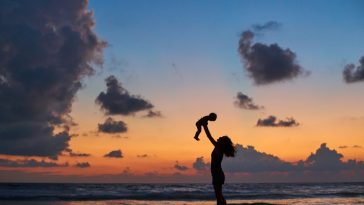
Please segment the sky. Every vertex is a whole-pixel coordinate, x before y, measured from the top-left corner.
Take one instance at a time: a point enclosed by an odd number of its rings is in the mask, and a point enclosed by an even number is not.
[[[212,112],[217,113],[217,120],[208,124],[214,138],[226,135],[232,139],[238,153],[235,158],[224,158],[223,166],[228,182],[269,182],[364,181],[364,111],[362,107],[364,100],[364,25],[363,2],[354,0],[314,1],[220,1],[112,0],[106,1],[94,0],[38,1],[0,1],[0,113],[0,182],[209,182],[210,154],[213,148],[202,131],[199,142],[193,139],[196,130],[195,121]]]

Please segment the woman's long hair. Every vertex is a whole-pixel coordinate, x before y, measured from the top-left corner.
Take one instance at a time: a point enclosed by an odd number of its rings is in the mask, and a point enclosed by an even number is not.
[[[219,138],[217,142],[223,153],[228,157],[234,157],[235,155],[235,148],[231,140],[228,136],[223,136]]]

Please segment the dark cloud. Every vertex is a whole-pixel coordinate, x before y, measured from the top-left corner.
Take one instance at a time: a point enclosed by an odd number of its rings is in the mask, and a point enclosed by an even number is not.
[[[246,95],[241,92],[238,92],[236,97],[236,101],[233,103],[238,107],[243,109],[252,110],[257,110],[262,109],[265,107],[256,105],[253,101],[253,99]]]
[[[358,145],[353,145],[353,148],[362,148],[362,146]]]
[[[112,151],[104,155],[104,157],[115,158],[123,158],[123,155],[121,150],[116,150]]]
[[[319,149],[317,149],[315,153],[311,153],[304,163],[305,169],[309,168],[311,170],[332,170],[330,169],[336,170],[341,168],[343,164],[341,160],[342,157],[343,159],[343,155],[339,153],[335,150],[330,150],[326,145],[326,143],[322,143]]]
[[[360,170],[364,171],[364,162],[354,160],[342,161],[343,155],[334,150],[327,147],[326,143],[322,143],[320,147],[305,160],[300,160],[299,162],[295,163],[286,162],[273,155],[257,151],[254,147],[250,146],[245,147],[238,144],[236,146],[236,157],[232,158],[226,158],[223,162],[223,168],[228,172],[245,172],[249,173],[266,172],[285,172],[296,173],[304,171],[317,172],[329,171],[334,172],[339,172],[345,170],[349,170],[356,171]]]
[[[349,170],[364,169],[364,162],[360,161],[353,160],[349,160],[346,162],[342,161],[343,156],[340,152],[339,154],[335,149],[331,149],[327,147],[326,143],[321,144],[321,145],[319,149],[317,149],[315,153],[311,153],[311,155],[303,162],[301,162],[301,165],[303,165],[303,169],[305,170],[320,171],[330,171]]]
[[[78,162],[73,166],[80,168],[89,168],[91,165],[90,166],[89,162]]]
[[[192,165],[193,168],[199,171],[203,171],[208,169],[210,166],[210,164],[205,162],[203,157],[198,157]]]
[[[144,116],[144,117],[149,118],[158,118],[163,117],[162,113],[159,111],[157,111],[149,110],[147,114],[145,115]]]
[[[352,83],[362,81],[364,81],[364,57],[363,55],[359,61],[359,64],[356,68],[354,64],[350,64],[346,65],[343,71],[343,76],[346,83]]]
[[[45,156],[55,158],[69,147],[70,134],[67,129],[74,124],[69,114],[75,94],[82,86],[81,81],[83,77],[90,75],[94,72],[92,65],[96,65],[102,62],[101,56],[105,43],[99,40],[93,29],[95,23],[93,17],[92,12],[88,10],[88,0],[70,0],[60,1],[56,0],[42,1],[35,1],[5,0],[0,2],[0,119],[0,154],[35,156]]]
[[[275,30],[279,29],[282,25],[281,23],[274,21],[269,21],[264,24],[254,24],[252,27],[255,32],[260,32],[268,30]]]
[[[223,167],[225,171],[232,172],[263,172],[286,171],[293,170],[293,165],[288,162],[285,162],[273,155],[262,152],[257,151],[253,146],[249,146],[245,147],[239,144],[235,145],[236,151],[236,156],[233,158],[228,158],[224,159],[223,163]]]
[[[255,34],[249,30],[242,33],[239,42],[239,52],[244,63],[244,66],[247,71],[249,76],[254,80],[255,84],[260,85],[268,84],[285,80],[289,80],[294,78],[302,74],[308,74],[296,61],[296,54],[289,49],[283,49],[277,44],[266,45],[261,43],[252,43]]]
[[[91,156],[91,154],[85,153],[78,153],[73,151],[72,149],[68,148],[64,151],[69,155],[67,156],[74,157],[87,157]]]
[[[118,81],[115,76],[110,76],[106,78],[107,92],[101,92],[96,99],[96,103],[100,105],[102,109],[107,113],[105,114],[114,115],[118,114],[123,115],[130,115],[135,113],[139,111],[148,110],[154,107],[151,103],[145,100],[139,96],[134,95],[130,95],[128,91],[124,88],[122,86]]]
[[[176,160],[176,165],[175,163],[174,168],[180,171],[186,171],[188,168],[189,167],[179,164],[178,160],[177,162]]]
[[[70,152],[69,155],[71,157],[87,157],[92,156],[90,154],[86,153],[80,153]]]
[[[274,116],[268,116],[267,118],[263,119],[258,119],[256,126],[265,127],[290,127],[299,126],[299,124],[296,120],[292,118],[288,118],[285,120],[276,120],[278,119]]]
[[[17,160],[1,159],[0,157],[0,167],[50,167],[67,167],[69,166],[68,163],[60,164],[58,164],[54,162],[47,162],[43,160],[39,161],[35,160],[35,159]]]
[[[115,121],[110,117],[106,119],[106,121],[102,124],[98,124],[98,131],[106,133],[123,133],[127,131],[127,125],[122,121]]]
[[[341,149],[345,149],[349,147],[345,145],[340,146],[337,148]]]

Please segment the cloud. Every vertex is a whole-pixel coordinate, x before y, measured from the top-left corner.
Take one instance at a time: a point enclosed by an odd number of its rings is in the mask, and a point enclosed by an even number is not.
[[[285,120],[277,120],[277,118],[276,117],[271,115],[264,119],[258,119],[256,126],[263,127],[290,127],[299,126],[299,124],[296,120],[292,118],[288,118]]]
[[[287,162],[273,155],[257,150],[251,146],[236,145],[237,151],[235,158],[224,158],[222,164],[226,177],[227,183],[254,182],[326,182],[360,182],[364,180],[364,162],[351,159],[344,161],[339,152],[329,148],[324,142],[317,150],[304,160],[297,162]],[[211,182],[211,175],[202,170],[193,175],[178,171],[174,173],[160,173],[154,170],[149,170],[144,173],[139,173],[127,167],[116,174],[73,175],[65,175],[60,173],[44,172],[34,172],[14,170],[0,170],[0,182],[54,182],[65,183],[69,182],[88,183],[178,183],[204,183]],[[205,160],[195,160],[200,162]],[[327,166],[325,160],[329,162]]]
[[[98,129],[100,132],[109,133],[122,133],[127,132],[127,125],[122,121],[116,121],[114,120],[110,117],[109,116],[103,124],[98,124]]]
[[[130,115],[135,113],[139,111],[148,110],[154,107],[151,103],[145,100],[139,96],[129,94],[129,93],[126,89],[122,87],[121,82],[120,84],[115,76],[112,75],[106,78],[107,92],[101,92],[96,99],[96,103],[100,105],[103,110],[109,115],[114,115],[118,114],[123,115]]]
[[[0,182],[17,182],[22,183],[27,182],[52,183],[50,182],[57,183],[162,183],[184,183],[188,182],[199,183],[205,183],[211,180],[209,174],[197,175],[186,175],[179,172],[173,173],[160,173],[156,171],[151,170],[147,172],[139,174],[127,167],[119,173],[113,174],[109,174],[75,175],[76,174],[66,175],[61,173],[41,172],[29,172],[22,170],[0,170]],[[212,196],[209,192],[208,195]]]
[[[205,162],[203,157],[197,157],[195,161],[192,165],[193,168],[199,171],[203,171],[208,169],[210,166],[210,164]]]
[[[181,79],[183,79],[183,76],[181,72],[180,71],[180,70],[176,64],[177,63],[173,63],[171,64],[173,71],[176,75],[177,76]]]
[[[364,170],[364,162],[362,161],[358,161],[351,159],[347,160],[346,162],[342,160],[343,156],[340,152],[339,154],[335,149],[332,149],[328,148],[326,143],[322,143],[315,153],[311,153],[309,157],[304,161],[300,161],[297,166],[301,169],[315,171],[329,171],[352,170]]]
[[[104,157],[115,158],[123,158],[123,155],[121,150],[113,150],[115,151],[110,151],[110,152],[104,155]]]
[[[327,147],[326,143],[322,143],[319,149],[317,149],[315,153],[310,153],[312,154],[308,157],[304,163],[306,169],[308,168],[311,170],[323,170],[340,169],[343,164],[340,159],[343,158],[343,155],[339,153],[335,150],[331,150]]]
[[[288,162],[285,162],[273,155],[262,152],[257,151],[253,146],[249,146],[245,147],[242,145],[238,144],[235,146],[236,150],[236,156],[233,158],[225,158],[223,161],[223,168],[228,172],[264,172],[285,171],[293,169],[293,165]]]
[[[285,49],[281,48],[277,43],[273,44],[267,45],[260,43],[252,43],[255,33],[249,30],[242,33],[239,42],[239,47],[238,51],[244,63],[244,66],[248,73],[248,76],[253,79],[256,85],[263,85],[292,79],[300,75],[304,74],[308,74],[297,62],[296,58],[296,54],[289,49]],[[261,28],[267,28],[262,26]]]
[[[296,174],[300,172],[340,172],[345,170],[358,171],[364,171],[364,162],[350,159],[346,162],[342,160],[343,155],[335,150],[327,147],[326,143],[322,143],[316,151],[308,156],[306,160],[301,160],[296,163],[286,162],[273,155],[258,151],[252,146],[245,147],[239,144],[236,145],[236,157],[232,158],[227,158],[223,160],[223,169],[229,172],[235,173],[240,172],[247,173],[270,172],[288,172],[291,174]]]
[[[159,111],[155,111],[149,110],[147,114],[145,115],[144,116],[144,117],[149,118],[159,118],[163,117],[162,113]]]
[[[364,57],[363,55],[359,61],[360,65],[359,64],[356,68],[354,64],[350,64],[346,65],[343,71],[343,76],[346,83],[352,83],[362,81],[364,80]]]
[[[269,21],[264,24],[254,24],[252,27],[255,32],[260,32],[268,30],[275,30],[279,29],[282,25],[282,24],[276,21]]]
[[[222,166],[226,176],[227,183],[238,182],[312,182],[363,181],[364,177],[364,162],[351,159],[344,161],[342,154],[333,149],[330,149],[324,142],[315,152],[310,154],[305,160],[301,160],[297,162],[287,162],[274,155],[259,151],[252,146],[235,145],[237,150],[236,157],[232,158],[223,158]],[[193,166],[198,172],[194,175],[185,175],[180,172],[164,174],[151,170],[145,173],[136,173],[127,167],[118,174],[87,175],[59,175],[56,173],[34,173],[20,172],[16,170],[10,172],[8,171],[0,170],[0,182],[6,182],[12,181],[17,182],[28,182],[29,179],[41,182],[91,182],[95,183],[118,182],[138,183],[155,182],[164,182],[168,183],[175,182],[198,182],[205,183],[211,181],[211,176],[204,171],[204,168],[208,169],[209,164],[205,162],[203,157],[198,157],[195,161]],[[176,162],[175,167],[178,171],[182,166],[182,171],[189,168]]]
[[[71,137],[68,131],[69,127],[74,124],[69,114],[74,97],[78,90],[82,87],[81,80],[94,72],[93,65],[102,64],[102,50],[106,44],[97,37],[93,30],[95,24],[92,12],[88,10],[88,0],[75,0],[63,1],[51,0],[49,1],[0,1],[0,34],[1,38],[0,47],[0,154],[32,156],[43,156],[55,158],[69,147],[69,141]]]
[[[347,170],[364,169],[364,162],[360,161],[359,162],[355,160],[349,160],[346,162],[342,161],[343,156],[340,152],[339,154],[335,149],[331,149],[327,147],[326,143],[322,143],[319,149],[317,149],[315,153],[311,153],[311,155],[302,163],[301,161],[301,164],[303,164],[305,170],[322,171],[330,171]]]
[[[184,171],[188,170],[188,167],[180,164],[178,163],[180,162],[176,161],[176,165],[175,163],[174,168],[180,171]]]
[[[81,153],[73,152],[73,150],[69,148],[68,148],[64,151],[69,154],[67,155],[70,157],[87,157],[91,156],[91,154],[85,153]]]
[[[89,168],[91,165],[90,166],[89,162],[78,162],[73,166],[80,168]]]
[[[0,157],[0,167],[40,167],[50,168],[53,167],[67,167],[69,166],[68,163],[60,164],[53,162],[47,162],[43,160],[39,161],[38,161],[34,159],[16,160],[2,159],[1,159]]]
[[[241,92],[238,92],[236,97],[236,101],[233,103],[238,107],[243,109],[252,110],[257,110],[262,109],[265,107],[256,105],[253,101],[253,99],[246,95]]]
[[[359,145],[354,145],[350,147],[345,145],[337,147],[340,149],[353,148],[359,149],[363,147]]]
[[[91,156],[91,154],[85,153],[81,153],[69,152],[69,156],[72,157],[87,157]]]
[[[138,158],[146,158],[150,157],[146,154],[140,154],[142,155],[137,155]]]

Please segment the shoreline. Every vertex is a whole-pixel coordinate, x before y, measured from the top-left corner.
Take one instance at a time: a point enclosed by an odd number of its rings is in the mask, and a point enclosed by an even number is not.
[[[213,200],[198,200],[194,201],[186,200],[81,200],[71,200],[67,201],[57,200],[0,200],[0,204],[15,205],[29,205],[33,204],[44,205],[105,205],[214,205],[217,203]],[[341,205],[360,204],[364,204],[364,197],[350,197],[346,198],[332,197],[329,198],[305,198],[287,199],[253,200],[231,200],[227,199],[228,205],[284,205],[288,204],[297,205],[313,204],[318,205],[333,204]]]

